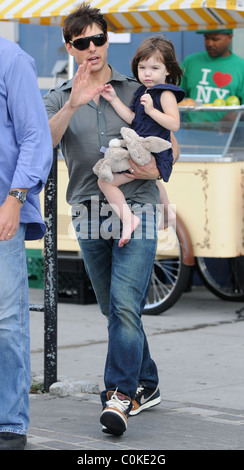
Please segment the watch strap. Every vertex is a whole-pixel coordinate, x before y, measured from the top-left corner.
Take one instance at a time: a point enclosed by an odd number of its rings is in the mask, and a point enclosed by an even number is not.
[[[25,202],[26,198],[26,193],[23,191],[14,190],[10,190],[8,194],[12,196],[17,198],[22,205]]]

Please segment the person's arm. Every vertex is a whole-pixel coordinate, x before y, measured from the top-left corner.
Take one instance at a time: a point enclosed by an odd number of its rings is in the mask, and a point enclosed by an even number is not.
[[[160,101],[162,106],[163,112],[160,111],[154,107],[152,98],[149,93],[146,93],[141,96],[141,103],[144,107],[145,113],[148,115],[161,126],[171,131],[178,131],[180,124],[180,117],[176,99],[174,94],[170,90],[165,90],[161,95]]]
[[[138,165],[131,159],[129,160],[131,168],[133,171],[133,173],[129,173],[127,174],[128,178],[133,179],[152,179],[154,180],[160,178],[160,173],[158,167],[157,167],[155,158],[152,155],[151,160],[148,164],[141,166],[142,165]],[[171,131],[171,137],[173,157],[173,163],[175,163],[178,159],[180,155],[180,150],[178,142],[173,133]]]
[[[14,168],[9,189],[27,192],[31,194],[36,194],[40,192],[48,177],[52,163],[52,145],[50,132],[46,112],[37,82],[36,68],[33,59],[24,53],[20,52],[12,59],[5,77],[5,81],[9,119],[9,126],[11,125],[16,142],[16,153],[10,152],[10,157],[14,160],[9,162]],[[18,229],[22,204],[15,196],[7,195],[5,200],[0,208],[0,240],[8,240],[13,237]]]
[[[67,128],[72,117],[78,109],[81,106],[88,103],[90,101],[105,88],[103,85],[92,88],[89,84],[89,80],[91,65],[84,61],[79,67],[74,77],[73,84],[69,100],[65,104],[49,121],[49,124],[52,136],[53,146],[56,147],[62,138]]]
[[[102,90],[101,95],[108,101],[109,101],[112,106],[116,112],[127,124],[131,124],[134,117],[135,113],[120,100],[112,86],[110,84],[106,84],[103,91]]]
[[[36,68],[33,59],[25,54],[20,52],[12,61],[5,78],[5,82],[7,97],[7,103],[10,121],[16,141],[16,151],[17,155],[13,157],[15,166],[9,190],[16,188],[26,188],[30,194],[38,194],[45,184],[51,168],[53,158],[51,136],[46,112],[39,88],[37,82]]]
[[[51,133],[53,146],[54,148],[58,145],[62,138],[67,128],[72,117],[75,113],[78,108],[72,107],[72,106],[68,100],[63,107],[49,120],[49,125]]]
[[[5,201],[0,208],[0,241],[8,240],[12,238],[15,234],[19,226],[20,212],[22,205],[21,201],[20,203],[17,198],[10,195],[8,195]],[[13,189],[27,193],[28,189],[26,188],[15,188]]]
[[[173,160],[173,164],[179,159],[180,155],[180,148],[178,142],[173,133],[172,131],[171,134],[171,140],[172,146]]]

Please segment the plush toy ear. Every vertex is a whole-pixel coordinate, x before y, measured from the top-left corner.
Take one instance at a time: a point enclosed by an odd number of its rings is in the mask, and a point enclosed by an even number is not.
[[[127,141],[127,139],[131,139],[133,140],[138,138],[139,137],[138,135],[133,129],[125,127],[122,127],[120,131],[120,132],[124,140]]]
[[[143,145],[143,146],[151,152],[157,153],[168,149],[172,147],[172,143],[168,141],[158,137],[151,136],[149,137],[144,138]]]
[[[105,159],[100,159],[93,167],[93,171],[98,177],[99,175],[100,168],[102,164],[102,163],[104,160]]]
[[[98,161],[93,168],[93,172],[102,180],[109,181],[110,183],[113,179],[113,175],[111,167],[111,161],[108,159],[103,158]]]

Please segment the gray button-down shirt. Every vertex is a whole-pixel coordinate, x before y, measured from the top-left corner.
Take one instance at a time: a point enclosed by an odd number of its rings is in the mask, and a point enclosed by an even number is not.
[[[98,107],[92,99],[88,104],[80,107],[72,118],[66,131],[61,141],[62,151],[68,168],[69,178],[69,182],[67,190],[67,202],[71,205],[78,204],[94,195],[99,196],[102,201],[104,198],[97,184],[97,178],[92,169],[96,162],[105,155],[100,151],[102,147],[107,147],[110,140],[114,138],[122,138],[120,132],[120,128],[127,125],[117,114],[107,100],[100,96]],[[155,181],[151,180],[135,180],[127,184],[121,186],[126,198],[139,203],[150,203],[154,205],[158,202],[158,192]],[[49,119],[55,115],[64,105],[69,98],[72,86],[73,80],[71,79],[52,89],[45,95],[44,100]],[[110,81],[120,99],[129,107],[134,93],[138,87],[138,83],[133,79],[125,76],[116,71],[111,66],[112,72],[112,76]]]

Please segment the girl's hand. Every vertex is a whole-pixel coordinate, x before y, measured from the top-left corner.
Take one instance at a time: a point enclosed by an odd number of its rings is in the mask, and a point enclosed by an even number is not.
[[[154,109],[153,102],[152,98],[149,93],[144,93],[146,94],[142,95],[140,99],[141,103],[144,107],[145,112],[146,114],[150,114],[150,112]]]
[[[101,96],[111,103],[117,96],[117,95],[113,87],[109,84],[105,84],[104,87],[104,89],[100,92]]]

